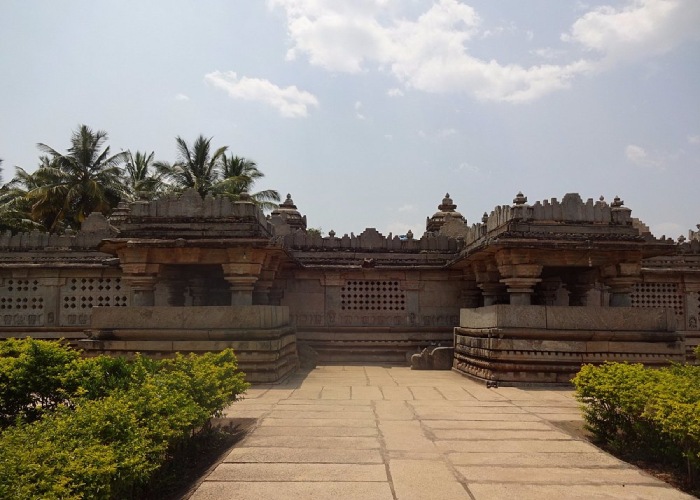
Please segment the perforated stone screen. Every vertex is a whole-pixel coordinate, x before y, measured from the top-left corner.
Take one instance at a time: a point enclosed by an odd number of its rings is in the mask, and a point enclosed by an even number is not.
[[[401,290],[399,281],[373,280],[348,280],[341,290],[341,310],[384,311],[404,311],[406,305],[404,292]]]
[[[673,309],[674,313],[679,316],[684,316],[684,299],[683,294],[678,292],[678,285],[675,283],[638,283],[630,296],[632,306],[637,307],[663,307]]]
[[[32,311],[41,311],[44,307],[44,299],[38,295],[39,283],[37,280],[31,280],[11,279],[6,282],[5,290],[8,293],[0,298],[0,310],[16,312],[17,311],[27,312]]]
[[[123,289],[119,278],[74,278],[69,280],[67,284],[63,289],[61,307],[65,310],[83,310],[98,306],[102,306],[123,307],[128,305],[128,299],[127,295]]]

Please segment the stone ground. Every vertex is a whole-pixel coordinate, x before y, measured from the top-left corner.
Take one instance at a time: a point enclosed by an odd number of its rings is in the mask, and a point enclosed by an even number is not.
[[[227,417],[256,419],[251,431],[201,483],[190,498],[194,500],[244,499],[347,499],[398,500],[421,499],[600,499],[674,499],[693,498],[594,447],[577,433],[582,419],[571,389],[505,388],[492,389],[450,371],[415,371],[402,367],[364,366],[320,366],[309,372],[300,372],[282,384],[253,386],[244,399],[228,408]]]

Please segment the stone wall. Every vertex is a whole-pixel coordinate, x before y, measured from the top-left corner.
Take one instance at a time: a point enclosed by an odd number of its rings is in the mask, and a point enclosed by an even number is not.
[[[536,384],[567,383],[578,371],[583,363],[601,363],[607,361],[643,363],[652,366],[685,361],[685,349],[683,336],[676,332],[675,314],[669,309],[644,309],[624,307],[613,308],[498,305],[475,309],[461,310],[460,327],[455,329],[454,345],[455,349],[454,369],[468,376],[505,385],[516,383]]]
[[[80,341],[80,346],[90,354],[104,353],[129,355],[140,352],[155,356],[170,356],[175,352],[199,352],[218,351],[228,348],[234,349],[239,362],[239,368],[246,373],[247,380],[251,382],[276,382],[298,368],[295,331],[290,324],[288,307],[272,306],[211,306],[206,307],[132,307],[128,308],[98,307],[93,310],[88,339]]]

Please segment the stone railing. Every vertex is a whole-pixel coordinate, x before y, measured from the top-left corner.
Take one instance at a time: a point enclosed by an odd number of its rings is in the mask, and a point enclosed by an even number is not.
[[[71,250],[78,250],[85,251],[96,250],[97,246],[101,240],[114,235],[116,231],[101,213],[91,213],[83,223],[80,231],[74,233],[56,234],[43,232],[36,230],[31,232],[12,234],[9,230],[0,236],[0,251],[23,251],[27,250],[42,251]]]
[[[489,214],[485,213],[481,223],[474,224],[470,227],[464,226],[460,231],[466,245],[470,245],[480,239],[490,235],[494,235],[506,229],[509,223],[516,222],[522,222],[537,225],[548,226],[569,224],[573,225],[612,226],[631,227],[633,223],[630,209],[623,206],[623,202],[617,196],[609,206],[602,198],[595,202],[590,197],[585,203],[578,193],[567,193],[560,202],[555,197],[550,200],[538,201],[531,205],[527,204],[527,198],[519,192],[513,201],[513,205],[504,205],[498,206]],[[455,234],[455,225],[460,223],[456,221],[451,221],[446,224],[445,230],[440,232]]]
[[[386,237],[373,228],[368,228],[357,236],[353,234],[336,237],[332,230],[327,238],[316,234],[298,230],[283,237],[284,247],[294,250],[337,251],[377,252],[401,252],[406,253],[437,252],[450,253],[457,252],[462,245],[456,240],[444,235],[437,235],[427,234],[419,239],[414,239],[410,233],[405,237],[394,236],[390,234]]]

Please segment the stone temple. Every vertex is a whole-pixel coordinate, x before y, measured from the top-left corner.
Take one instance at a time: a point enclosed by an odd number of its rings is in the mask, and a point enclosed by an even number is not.
[[[531,204],[520,192],[511,203],[496,207],[470,225],[447,194],[419,237],[383,235],[370,227],[358,235],[329,233],[325,238],[312,232],[290,197],[267,217],[245,196],[238,202],[186,192],[178,196],[120,205],[108,219],[96,213],[87,218],[78,233],[58,235],[37,232],[0,236],[0,337],[66,338],[90,353],[170,355],[174,352],[202,352],[234,347],[242,369],[254,383],[280,380],[306,360],[322,362],[412,363],[415,368],[449,368],[489,383],[566,383],[584,362],[627,361],[656,365],[693,360],[692,349],[700,343],[700,229],[677,241],[655,238],[620,200],[584,200],[576,193]]]

